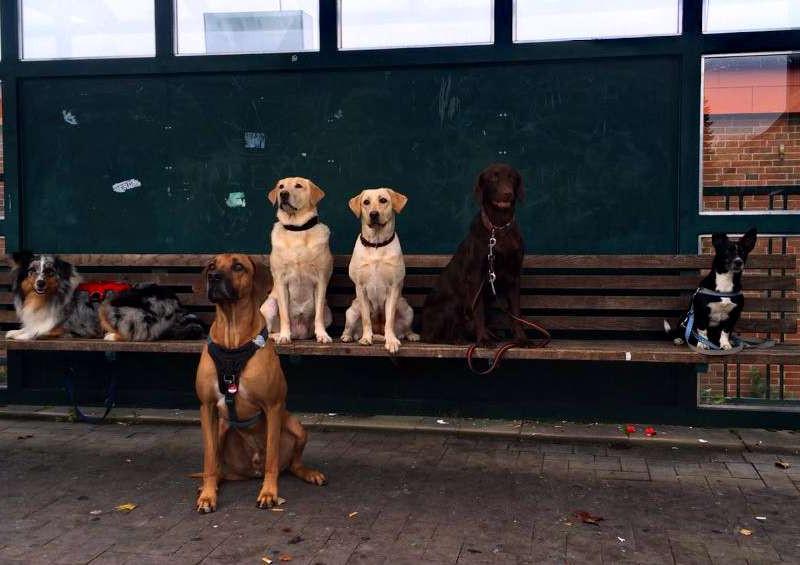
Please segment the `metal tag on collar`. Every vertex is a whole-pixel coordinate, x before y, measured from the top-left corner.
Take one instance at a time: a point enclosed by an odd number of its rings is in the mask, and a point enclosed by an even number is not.
[[[266,346],[266,341],[263,335],[259,333],[252,341],[258,348],[262,348]]]

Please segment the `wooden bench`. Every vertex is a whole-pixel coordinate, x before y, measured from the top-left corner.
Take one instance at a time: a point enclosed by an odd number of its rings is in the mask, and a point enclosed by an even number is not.
[[[663,318],[675,323],[685,310],[702,272],[709,268],[710,257],[689,255],[672,256],[658,255],[532,255],[525,258],[522,282],[524,314],[552,331],[554,339],[547,348],[513,348],[505,359],[701,364],[717,361],[693,352],[684,346],[675,346],[663,335]],[[211,255],[187,254],[91,254],[62,256],[77,266],[85,280],[114,279],[136,283],[151,282],[168,286],[176,290],[185,306],[210,322],[213,317],[213,308],[206,298],[200,271]],[[797,330],[797,300],[785,296],[796,288],[796,257],[783,255],[751,255],[743,283],[749,295],[745,315],[736,328],[742,332],[754,332],[778,339]],[[135,352],[150,353],[199,353],[203,348],[203,341],[119,342],[77,339],[58,339],[34,341],[5,341],[10,354],[21,351]],[[409,255],[405,257],[407,272],[404,294],[418,314],[426,296],[449,257],[440,255]],[[306,340],[277,347],[282,355],[388,357],[381,343],[369,346],[336,341],[329,345]],[[337,339],[343,325],[344,313],[355,293],[347,274],[348,256],[336,256],[334,272],[328,292],[328,301],[334,313],[334,327],[329,331]],[[780,343],[769,349],[750,349],[724,359],[730,363],[800,365],[800,347]],[[467,346],[404,342],[397,356],[424,358],[464,358]],[[5,330],[16,326],[8,269],[0,274],[0,322]],[[494,350],[490,348],[479,348],[475,357],[490,358]]]

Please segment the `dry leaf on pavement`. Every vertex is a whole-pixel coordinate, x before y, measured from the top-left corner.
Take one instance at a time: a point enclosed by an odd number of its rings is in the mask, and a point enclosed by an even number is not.
[[[575,512],[575,516],[579,518],[583,523],[591,524],[599,526],[599,522],[605,519],[599,516],[594,516],[589,513],[590,512],[582,511]]]

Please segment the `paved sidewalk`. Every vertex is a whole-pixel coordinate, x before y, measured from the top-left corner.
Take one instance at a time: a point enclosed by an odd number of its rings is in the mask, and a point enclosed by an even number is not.
[[[218,513],[201,516],[193,511],[196,481],[186,475],[200,469],[200,432],[196,426],[110,424],[102,426],[28,420],[1,419],[0,428],[0,563],[264,563],[263,556],[275,562],[332,565],[338,563],[616,563],[739,563],[800,562],[800,456],[779,455],[791,468],[777,469],[775,453],[725,450],[704,444],[694,447],[642,446],[619,441],[584,444],[543,442],[534,438],[499,438],[433,433],[337,430],[312,432],[305,460],[325,471],[331,481],[327,487],[312,487],[285,475],[280,482],[280,495],[287,500],[279,512],[255,508],[258,482],[228,483],[222,487]],[[605,519],[596,525],[582,523],[574,512],[585,511]],[[138,505],[128,514],[113,509],[124,502]]]

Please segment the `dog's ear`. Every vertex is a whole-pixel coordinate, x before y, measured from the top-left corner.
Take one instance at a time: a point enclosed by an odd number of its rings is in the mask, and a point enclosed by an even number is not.
[[[396,213],[400,213],[407,204],[408,198],[404,195],[391,189],[387,189],[389,193],[393,211]]]
[[[745,253],[751,252],[754,248],[756,243],[757,237],[757,229],[754,227],[752,227],[740,238],[739,243]]]
[[[720,232],[716,232],[712,234],[712,244],[715,249],[718,249],[726,245],[728,241],[728,237],[727,234]]]
[[[266,300],[273,285],[270,269],[260,256],[249,256],[254,268],[253,281],[253,297],[258,307]]]
[[[31,251],[27,250],[21,250],[13,253],[10,257],[10,263],[13,268],[22,269],[27,269],[33,259],[33,255]]]
[[[310,199],[311,205],[315,206],[323,199],[325,195],[324,191],[313,182],[309,180],[310,192],[311,192]]]
[[[278,199],[279,187],[280,181],[278,181],[273,188],[267,195],[268,199],[272,206],[276,206]]]
[[[54,268],[58,274],[59,278],[63,280],[69,280],[75,273],[73,265],[61,259],[60,257],[56,256],[54,259]]]
[[[362,211],[361,202],[363,191],[350,199],[348,203],[349,208],[357,218],[360,218]]]
[[[524,184],[520,173],[515,170],[514,172],[515,176],[515,184],[514,188],[515,196],[515,200],[521,202],[525,201],[525,195]]]

